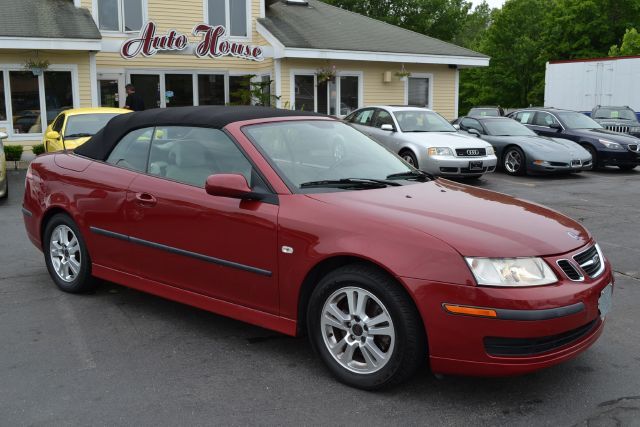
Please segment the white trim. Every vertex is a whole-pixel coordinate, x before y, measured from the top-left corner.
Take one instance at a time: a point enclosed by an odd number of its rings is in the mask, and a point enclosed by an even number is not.
[[[273,58],[278,59],[285,57],[285,46],[259,22],[256,21],[256,32],[262,36],[273,48]]]
[[[260,0],[260,9],[259,16],[260,18],[264,18],[266,14],[265,0]]]
[[[224,26],[229,32],[227,35],[228,39],[232,41],[252,41],[252,0],[245,0],[246,4],[246,36],[232,36],[231,30],[230,4],[232,0],[225,0],[225,22]],[[209,8],[208,6],[209,0],[203,0],[203,22],[209,25]]]
[[[411,74],[404,83],[404,105],[409,105],[408,94],[408,86],[410,78],[424,78],[429,80],[428,95],[428,104],[425,108],[433,109],[433,85],[434,87],[433,80],[434,78],[432,73],[411,73]]]
[[[459,69],[455,69],[455,83],[454,114],[454,118],[460,117],[459,116],[459,81],[460,73]]]
[[[3,77],[3,81],[5,108],[4,112],[6,116],[6,120],[0,120],[4,127],[9,127],[11,122],[12,122],[11,118],[12,116],[9,111],[10,107],[10,96],[9,92],[10,88],[9,83],[9,78],[8,71],[4,69],[0,68],[0,72]]]
[[[282,94],[282,78],[281,59],[274,59],[274,69],[275,91],[275,96],[277,97],[276,106],[278,108],[282,108],[282,102],[281,98]]]
[[[314,112],[318,111],[317,110],[317,102],[318,98],[317,93],[317,79],[316,70],[312,69],[290,69],[289,73],[290,75],[290,105],[292,110],[296,110],[295,99],[295,76],[313,76],[314,80],[314,88],[313,92],[314,100]]]
[[[74,5],[76,8],[80,8],[81,6],[81,0],[72,0],[74,1]]]
[[[77,39],[55,38],[16,37],[0,37],[0,49],[4,49],[55,50],[100,51],[103,43],[98,39]]]
[[[91,92],[91,106],[95,108],[99,106],[98,85],[97,71],[96,60],[96,52],[89,52],[90,66],[90,71],[89,75]]]

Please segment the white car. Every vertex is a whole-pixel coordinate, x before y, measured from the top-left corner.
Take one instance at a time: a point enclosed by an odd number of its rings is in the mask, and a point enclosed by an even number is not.
[[[358,109],[344,119],[352,126],[376,140],[381,144],[399,155],[407,162],[419,169],[434,175],[454,177],[480,177],[485,173],[495,171],[497,160],[492,146],[479,138],[460,133],[445,119],[437,113],[426,108],[410,107],[374,106]]]

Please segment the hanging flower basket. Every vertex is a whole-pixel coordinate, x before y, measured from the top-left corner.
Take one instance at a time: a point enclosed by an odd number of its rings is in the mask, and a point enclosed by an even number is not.
[[[403,69],[404,70],[395,73],[395,75],[399,77],[401,81],[406,81],[409,79],[407,78],[411,76],[411,73]]]
[[[24,70],[30,70],[34,76],[38,76],[42,75],[43,71],[49,67],[50,63],[48,60],[43,60],[31,58],[26,60],[23,66]]]
[[[322,68],[316,71],[317,79],[318,83],[322,83],[335,80],[336,74],[336,69],[335,65],[331,67]]]

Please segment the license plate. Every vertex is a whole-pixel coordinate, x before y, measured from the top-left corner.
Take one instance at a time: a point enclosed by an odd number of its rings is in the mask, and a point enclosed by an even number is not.
[[[598,307],[600,314],[601,318],[604,319],[610,310],[612,303],[612,286],[613,285],[609,284],[602,290],[598,302]]]
[[[580,160],[572,160],[571,162],[571,166],[574,167],[580,167],[582,165]]]
[[[479,170],[483,170],[483,165],[482,161],[470,161],[469,164],[469,170],[474,171]]]

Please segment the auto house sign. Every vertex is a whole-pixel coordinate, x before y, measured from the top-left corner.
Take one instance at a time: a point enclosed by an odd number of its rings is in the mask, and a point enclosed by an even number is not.
[[[256,61],[264,60],[263,49],[259,46],[254,46],[241,42],[229,40],[224,26],[212,26],[205,24],[198,24],[193,28],[192,35],[200,38],[194,50],[194,54],[200,58],[207,57],[216,58],[229,56]],[[171,29],[161,36],[156,33],[157,27],[154,22],[148,22],[142,29],[137,37],[126,40],[121,46],[120,53],[124,59],[132,59],[139,55],[150,57],[160,52],[183,51],[187,50],[189,46],[189,39],[186,35]]]

